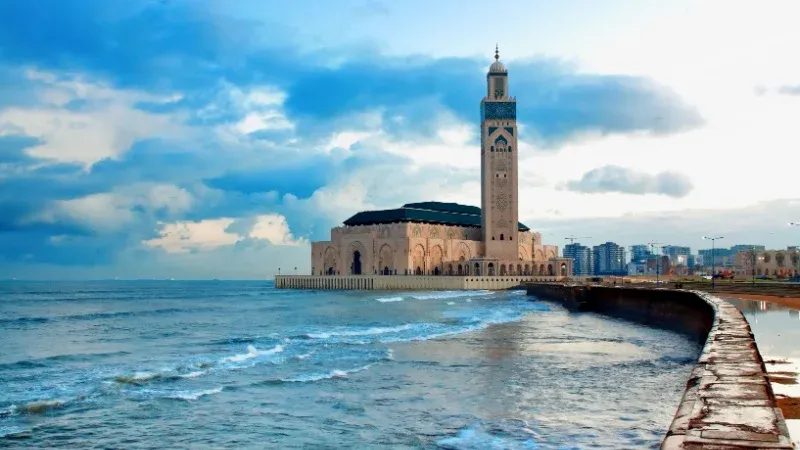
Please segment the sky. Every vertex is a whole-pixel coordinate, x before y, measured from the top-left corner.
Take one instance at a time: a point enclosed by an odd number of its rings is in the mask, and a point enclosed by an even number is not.
[[[123,277],[266,279],[277,273],[307,273],[310,269],[310,242],[329,238],[330,229],[357,212],[429,200],[479,205],[479,105],[496,43],[509,73],[509,91],[518,101],[521,222],[542,233],[545,243],[563,246],[574,235],[586,246],[612,241],[626,246],[648,242],[709,248],[702,236],[725,236],[717,245],[761,244],[774,249],[800,244],[800,208],[800,59],[793,56],[800,45],[800,3],[793,1],[742,2],[718,1],[508,1],[498,4],[468,0],[345,1],[97,0],[42,2],[5,0],[0,9],[0,278],[75,279]]]

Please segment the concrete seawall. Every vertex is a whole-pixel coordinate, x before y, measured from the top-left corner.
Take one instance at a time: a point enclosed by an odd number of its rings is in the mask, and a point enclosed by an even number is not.
[[[692,372],[672,423],[662,443],[661,449],[793,449],[786,425],[767,377],[766,369],[746,319],[734,306],[720,299],[698,291],[637,288],[624,288],[546,283],[532,283],[527,285],[527,293],[540,299],[563,302],[568,308],[581,311],[591,311],[657,326],[669,327],[689,334],[705,342],[696,367]]]
[[[529,282],[555,282],[564,278],[552,276],[428,276],[380,275],[322,276],[298,275],[276,275],[275,280],[275,287],[279,289],[349,290],[499,290],[513,288]]]

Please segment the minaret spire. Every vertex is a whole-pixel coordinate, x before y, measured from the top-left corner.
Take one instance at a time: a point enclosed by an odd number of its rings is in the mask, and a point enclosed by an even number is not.
[[[495,59],[499,61],[499,47],[496,43]]]

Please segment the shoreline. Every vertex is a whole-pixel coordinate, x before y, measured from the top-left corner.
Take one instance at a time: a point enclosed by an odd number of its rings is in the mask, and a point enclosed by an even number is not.
[[[790,433],[790,438],[795,445],[800,444],[800,363],[795,363],[785,358],[764,360],[767,371],[767,378],[775,394],[777,404],[783,415]],[[730,297],[745,300],[762,301],[800,310],[800,298],[753,294],[726,293]]]

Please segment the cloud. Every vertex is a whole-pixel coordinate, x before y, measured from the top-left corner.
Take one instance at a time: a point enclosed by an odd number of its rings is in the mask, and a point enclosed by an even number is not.
[[[693,188],[693,184],[686,176],[679,173],[669,172],[663,172],[653,175],[618,166],[608,165],[586,172],[580,180],[570,181],[566,184],[567,189],[578,192],[589,193],[596,193],[615,192],[639,195],[658,194],[673,197],[685,197]]]
[[[388,56],[365,45],[308,50],[266,24],[232,19],[186,2],[77,1],[44,6],[36,2],[0,1],[0,202],[0,266],[20,274],[34,269],[60,273],[112,274],[106,265],[128,273],[156,274],[161,266],[177,274],[210,274],[214,269],[253,274],[258,260],[272,267],[285,259],[300,267],[307,258],[307,241],[328,238],[330,228],[359,210],[394,207],[410,201],[437,200],[475,204],[479,197],[478,103],[485,91],[486,59]],[[512,94],[518,97],[522,145],[530,154],[539,149],[560,149],[575,141],[606,135],[668,135],[696,129],[705,123],[696,110],[669,88],[650,78],[589,73],[556,58],[508,61]],[[521,179],[540,188],[550,183],[531,169],[520,168]],[[227,261],[224,269],[213,263],[215,256]],[[376,13],[382,4],[365,3]]]
[[[183,253],[212,250],[233,245],[248,239],[263,241],[275,246],[297,246],[306,243],[303,239],[297,239],[292,235],[284,216],[277,214],[258,215],[250,220],[241,221],[249,224],[249,229],[242,234],[237,231],[236,220],[232,218],[208,219],[195,222],[189,221],[181,221],[170,223],[161,223],[159,232],[160,236],[143,242],[147,246],[160,249],[168,253]]]
[[[180,132],[180,125],[170,116],[149,114],[135,108],[134,103],[142,99],[169,101],[145,93],[117,90],[102,84],[80,78],[62,80],[51,74],[28,71],[27,80],[37,86],[36,92],[37,104],[0,108],[0,130],[5,129],[19,130],[26,135],[37,140],[37,144],[28,146],[25,151],[28,156],[57,163],[76,163],[87,167],[106,158],[117,158],[130,148],[133,143],[144,137],[175,136]]]
[[[198,222],[180,221],[175,223],[161,224],[160,237],[144,241],[145,246],[158,247],[169,253],[184,253],[192,251],[211,249],[234,244],[243,238],[235,233],[226,232],[226,229],[235,221],[231,218],[222,218],[202,220]]]
[[[778,88],[777,91],[779,94],[788,95],[793,95],[795,96],[800,95],[800,85],[785,85]]]
[[[263,240],[275,245],[283,245],[296,246],[304,243],[304,239],[294,239],[284,216],[276,214],[269,214],[265,215],[260,215],[256,217],[256,221],[249,233],[249,237],[253,239]]]
[[[139,8],[127,6],[117,11],[109,3],[79,2],[62,12],[33,3],[2,2],[0,17],[21,19],[0,25],[0,44],[9,63],[34,65],[52,70],[78,70],[108,79],[120,86],[172,95],[179,90],[182,99],[169,103],[173,107],[205,112],[214,94],[228,84],[239,87],[269,84],[284,92],[287,120],[277,113],[249,112],[235,120],[239,130],[252,132],[256,128],[286,129],[291,123],[302,128],[306,134],[330,131],[331,121],[365,111],[379,111],[387,123],[394,118],[399,130],[425,131],[431,118],[449,109],[462,121],[473,121],[477,111],[476,101],[485,93],[484,74],[489,60],[470,58],[389,57],[362,47],[305,51],[275,36],[275,46],[265,48],[256,37],[277,34],[262,25],[234,20],[179,2],[173,4],[149,3]],[[551,148],[588,134],[639,133],[671,134],[697,128],[704,123],[698,112],[667,87],[645,77],[583,73],[572,65],[553,58],[510,62],[511,92],[519,98],[519,121],[530,126],[529,138]],[[60,25],[41,28],[56,16]],[[216,119],[235,119],[222,114]]]

